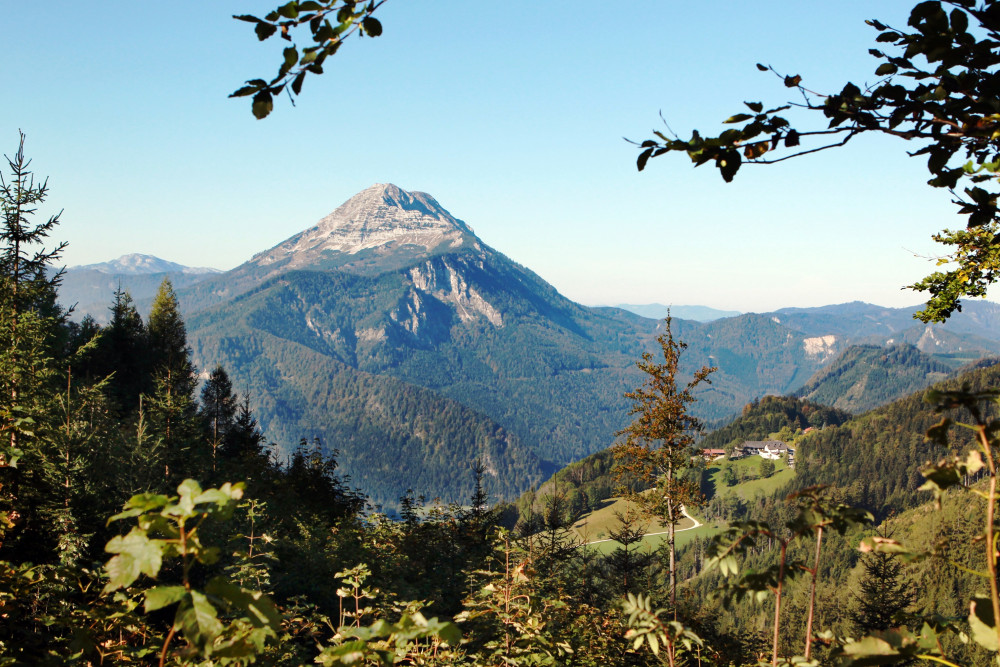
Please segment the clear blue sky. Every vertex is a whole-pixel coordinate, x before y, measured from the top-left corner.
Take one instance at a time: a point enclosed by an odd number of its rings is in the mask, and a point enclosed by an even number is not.
[[[259,45],[249,24],[231,20],[232,13],[263,13],[275,5],[257,1],[55,2],[10,4],[4,11],[4,102],[0,107],[0,149],[11,154],[21,127],[37,173],[50,176],[51,206],[66,209],[58,236],[69,241],[68,265],[103,261],[135,251],[187,264],[229,269],[307,227],[356,192],[378,181],[429,192],[491,245],[535,271],[569,297],[587,304],[662,302],[754,311],[860,300],[896,306],[918,303],[919,295],[899,289],[932,270],[924,256],[936,252],[931,233],[961,223],[944,193],[930,189],[922,160],[908,158],[902,143],[877,139],[777,166],[746,169],[728,186],[709,165],[695,170],[681,155],[655,159],[641,175],[634,167],[636,150],[622,138],[645,139],[663,116],[684,137],[695,127],[710,131],[748,100],[787,102],[790,93],[753,64],[767,62],[822,91],[871,80],[876,61],[867,54],[875,34],[864,18],[904,25],[911,2],[631,2],[389,0],[380,12],[385,34],[378,39],[352,40],[328,63],[326,75],[309,78],[295,109],[284,98],[264,122],[251,117],[248,101],[226,99],[247,78],[272,76],[283,44],[275,38]]]

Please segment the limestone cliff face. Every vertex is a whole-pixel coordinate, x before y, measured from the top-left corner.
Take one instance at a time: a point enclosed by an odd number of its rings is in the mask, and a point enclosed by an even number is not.
[[[304,268],[335,258],[367,252],[366,257],[377,257],[381,265],[391,261],[391,255],[402,254],[409,258],[421,254],[437,254],[469,245],[478,246],[478,241],[469,227],[446,210],[430,195],[420,192],[407,192],[392,184],[376,184],[352,197],[312,227],[292,237],[273,248],[254,257],[250,263],[266,266],[281,262],[286,269]]]
[[[439,337],[453,323],[469,323],[478,319],[498,328],[503,326],[503,317],[499,309],[485,298],[471,274],[482,274],[485,267],[497,253],[480,242],[466,223],[456,218],[427,193],[406,191],[392,184],[377,184],[357,194],[313,226],[253,258],[249,264],[270,275],[298,269],[313,270],[334,269],[353,273],[373,275],[399,270],[410,287],[390,315],[391,319],[417,338],[427,338],[429,325]],[[385,338],[385,331],[359,332],[357,339],[377,341]]]
[[[441,301],[452,305],[460,321],[467,322],[482,316],[497,328],[503,325],[502,314],[480,294],[474,287],[469,285],[459,264],[446,258],[438,262],[429,260],[420,265],[410,268],[409,275],[416,291],[429,294]]]

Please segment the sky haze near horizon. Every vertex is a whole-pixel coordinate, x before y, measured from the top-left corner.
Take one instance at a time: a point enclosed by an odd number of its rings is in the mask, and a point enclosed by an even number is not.
[[[274,75],[284,43],[276,38],[258,44],[250,25],[230,18],[235,13],[265,13],[278,3],[180,0],[167,6],[109,0],[95,7],[58,0],[45,13],[25,2],[7,8],[9,31],[0,48],[9,67],[7,104],[0,106],[0,152],[12,155],[21,128],[37,175],[50,177],[50,209],[66,211],[55,237],[70,242],[64,258],[69,265],[96,263],[137,251],[188,265],[230,269],[318,221],[355,193],[379,181],[429,193],[493,247],[538,273],[568,297],[586,304],[642,303],[695,304],[749,312],[861,300],[888,306],[913,306],[922,295],[899,289],[933,271],[933,232],[963,224],[945,192],[928,187],[924,159],[907,157],[904,142],[862,136],[847,147],[768,167],[746,167],[727,185],[710,164],[694,170],[684,156],[662,156],[637,173],[634,145],[661,127],[660,113],[682,138],[696,128],[711,133],[747,99],[775,106],[794,98],[774,76],[756,71],[755,62],[770,64],[817,90],[838,90],[846,81],[871,82],[877,61],[868,54],[876,34],[865,18],[903,26],[913,2],[761,3],[637,1],[617,15],[605,3],[388,0],[378,14],[386,30],[378,39],[351,40],[327,64],[324,76],[308,76],[295,108],[283,97],[265,121],[252,118],[248,99],[226,99],[245,79]]]

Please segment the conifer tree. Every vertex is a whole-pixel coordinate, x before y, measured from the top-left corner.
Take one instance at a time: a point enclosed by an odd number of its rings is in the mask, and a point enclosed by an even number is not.
[[[154,391],[150,399],[150,414],[152,423],[162,436],[167,456],[166,477],[170,477],[170,470],[183,460],[189,463],[192,458],[187,450],[191,443],[197,439],[196,407],[194,392],[197,381],[187,345],[186,328],[180,314],[177,298],[169,279],[165,277],[154,299],[149,318],[149,355],[153,372]],[[198,458],[196,451],[194,459]]]
[[[852,612],[851,618],[864,635],[875,631],[883,631],[893,627],[898,627],[897,616],[905,611],[914,601],[914,594],[909,584],[903,576],[903,563],[892,554],[879,552],[864,554],[861,560],[865,573],[859,584],[860,592],[854,596],[857,606]],[[881,530],[880,537],[884,539],[891,537],[891,533]]]
[[[608,532],[610,539],[620,544],[621,548],[614,550],[609,559],[609,563],[615,571],[622,576],[623,592],[629,592],[635,587],[634,572],[648,566],[650,559],[648,554],[644,555],[640,553],[633,546],[641,543],[649,527],[649,522],[643,520],[637,507],[628,503],[624,511],[616,511],[617,526]]]
[[[649,514],[659,519],[668,532],[670,604],[676,611],[676,569],[675,526],[682,518],[684,504],[699,501],[700,491],[679,474],[690,462],[696,434],[702,429],[701,421],[687,412],[688,405],[696,400],[693,391],[699,384],[710,383],[709,376],[716,368],[701,367],[686,384],[680,384],[680,358],[687,345],[673,337],[670,315],[665,320],[665,331],[657,339],[664,359],[658,363],[651,353],[644,353],[636,366],[647,375],[642,387],[624,395],[633,402],[629,413],[635,417],[633,423],[618,434],[625,439],[614,449],[620,478],[636,480],[646,488],[655,487],[647,493],[633,493],[631,499]]]
[[[221,445],[220,454],[229,459],[267,459],[265,444],[265,439],[259,428],[250,406],[250,394],[244,394],[237,402],[235,419],[226,433]]]
[[[65,244],[59,244],[52,250],[38,249],[58,222],[58,214],[49,217],[45,222],[33,223],[32,218],[48,195],[47,181],[36,185],[24,151],[24,136],[21,132],[17,153],[7,159],[9,178],[0,173],[0,211],[3,219],[0,225],[0,547],[4,542],[8,530],[31,513],[35,494],[23,492],[27,471],[37,477],[45,432],[51,428],[53,398],[59,384],[59,375],[54,358],[60,347],[57,341],[65,318],[55,301],[55,291],[61,274],[50,275],[47,270],[50,263],[58,257]],[[21,471],[12,470],[21,458]]]
[[[46,271],[50,263],[58,258],[66,243],[60,243],[53,250],[31,249],[43,243],[59,220],[60,214],[51,215],[45,222],[33,223],[31,219],[48,195],[48,180],[36,184],[24,151],[25,135],[21,132],[18,149],[13,157],[6,156],[10,174],[9,178],[0,173],[0,212],[3,218],[0,237],[0,292],[3,296],[2,309],[4,346],[4,394],[2,404],[5,443],[10,449],[0,450],[0,465],[7,465],[17,454],[19,436],[37,416],[31,406],[37,404],[32,395],[39,385],[36,373],[39,368],[37,356],[45,353],[45,336],[54,328],[46,318],[39,305],[47,301],[54,306],[54,293],[61,274],[48,277]],[[54,314],[60,319],[57,308]]]
[[[149,367],[148,348],[148,332],[137,310],[129,292],[119,286],[114,295],[114,301],[110,307],[111,319],[108,325],[100,330],[92,360],[88,370],[94,379],[109,377],[109,393],[121,416],[137,411],[140,396],[152,390]]]
[[[201,415],[208,426],[211,437],[213,456],[213,470],[215,466],[216,453],[233,425],[237,406],[237,397],[233,394],[231,381],[223,367],[219,364],[211,373],[201,392]]]
[[[186,337],[186,327],[180,314],[178,301],[169,278],[164,278],[153,301],[148,323],[149,339],[149,353],[154,375],[165,376],[172,392],[176,395],[193,396],[196,381]]]

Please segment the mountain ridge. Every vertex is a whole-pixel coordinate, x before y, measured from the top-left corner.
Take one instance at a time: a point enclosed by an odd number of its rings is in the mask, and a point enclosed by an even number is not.
[[[104,262],[84,265],[78,265],[67,267],[66,271],[94,271],[107,274],[136,275],[163,273],[196,274],[215,274],[222,273],[222,270],[209,267],[193,267],[166,260],[153,255],[137,253],[129,253],[112,260]]]

